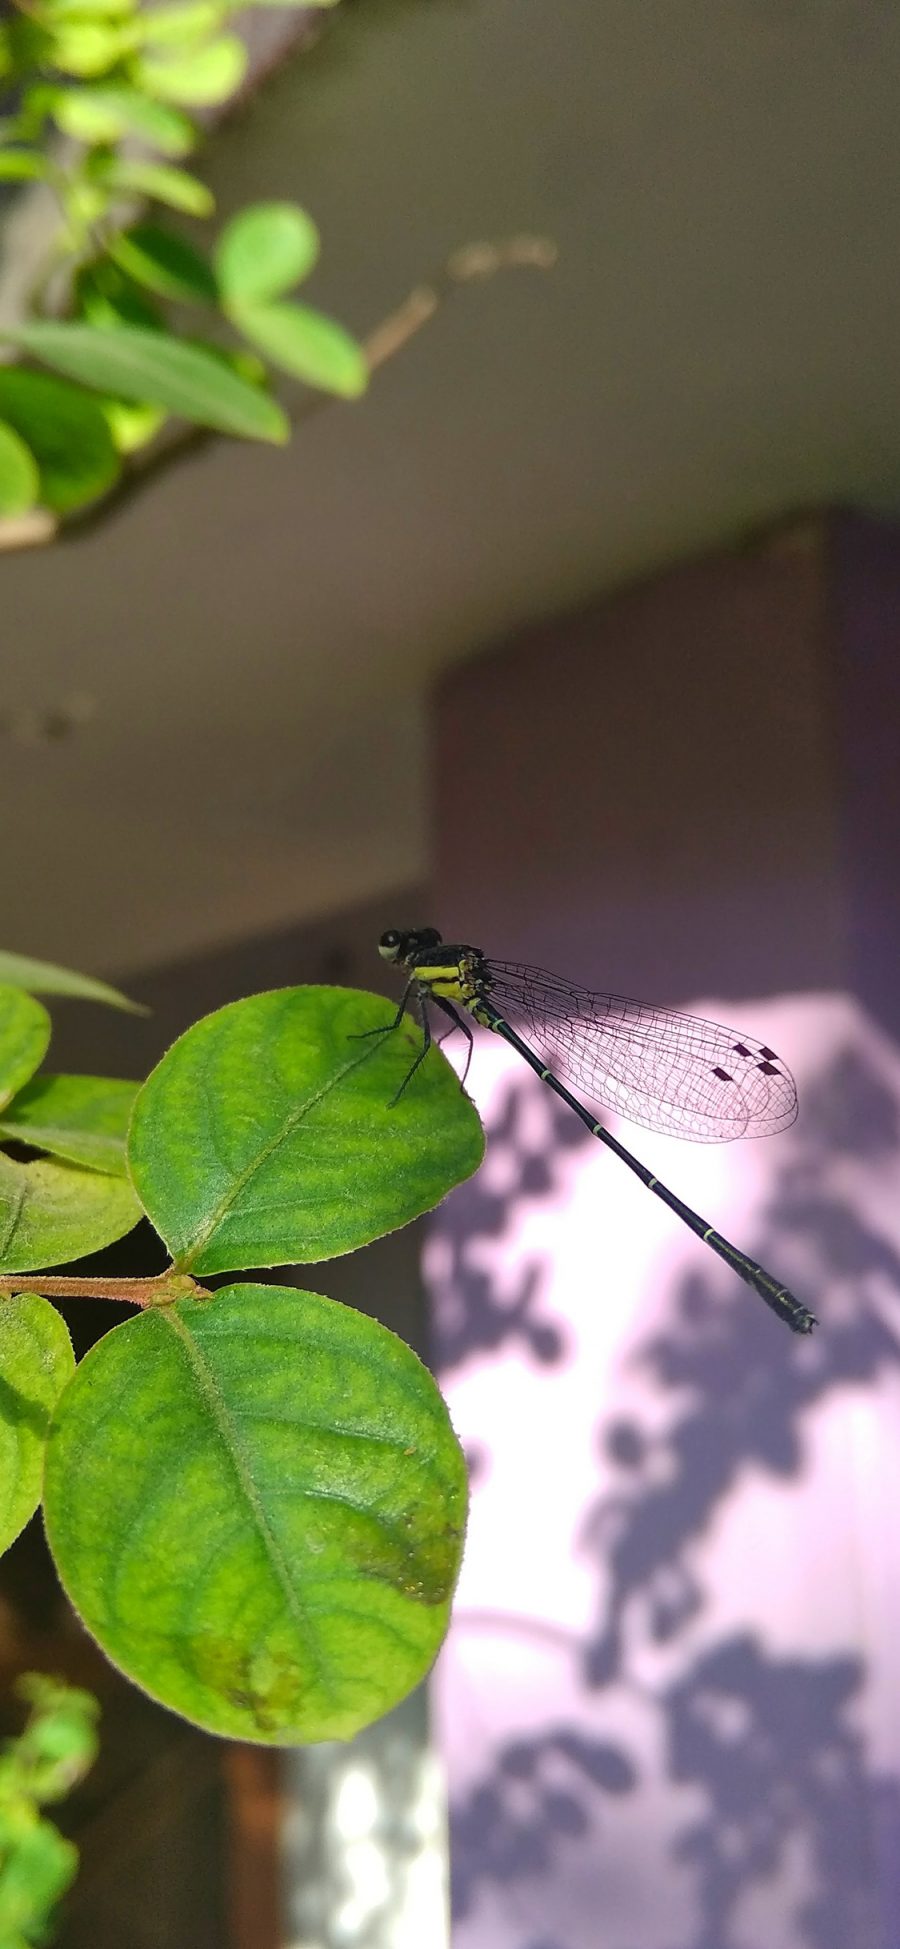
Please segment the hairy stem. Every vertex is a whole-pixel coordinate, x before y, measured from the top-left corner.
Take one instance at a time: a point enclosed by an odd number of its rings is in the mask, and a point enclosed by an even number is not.
[[[209,1297],[207,1291],[187,1275],[175,1272],[171,1267],[161,1274],[147,1278],[74,1277],[26,1273],[0,1276],[0,1299],[19,1293],[32,1293],[45,1298],[88,1298],[130,1303],[142,1308],[171,1303],[176,1300],[191,1297]]]

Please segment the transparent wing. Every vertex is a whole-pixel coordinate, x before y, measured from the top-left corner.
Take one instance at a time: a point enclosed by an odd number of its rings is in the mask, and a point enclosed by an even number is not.
[[[743,1137],[770,1135],[787,1127],[797,1115],[796,1086],[788,1068],[766,1043],[711,1021],[605,993],[589,991],[545,971],[517,964],[489,961],[490,999],[555,1072],[590,1102],[648,1129],[703,1142],[721,1142]]]

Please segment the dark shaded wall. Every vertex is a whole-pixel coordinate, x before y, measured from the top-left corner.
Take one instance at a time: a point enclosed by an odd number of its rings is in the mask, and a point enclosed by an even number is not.
[[[476,941],[503,957],[546,961],[597,986],[672,1001],[699,988],[739,994],[834,984],[844,978],[845,901],[839,852],[843,813],[835,767],[837,716],[829,591],[834,538],[812,523],[745,553],[691,564],[579,616],[540,629],[453,675],[439,692],[435,713],[436,887],[444,933]]]

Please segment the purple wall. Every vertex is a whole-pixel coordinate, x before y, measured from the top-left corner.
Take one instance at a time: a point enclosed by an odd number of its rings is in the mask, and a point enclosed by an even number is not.
[[[487,1167],[435,1220],[427,1260],[444,1384],[473,1465],[473,1512],[454,1628],[436,1691],[454,1805],[455,1949],[852,1949],[896,1949],[900,1939],[900,1651],[900,1570],[884,1493],[900,1469],[900,1051],[895,1043],[899,893],[900,541],[892,531],[839,517],[805,526],[763,547],[681,569],[570,621],[548,626],[456,674],[435,700],[436,920],[446,933],[608,988],[709,1014],[774,1041],[799,1075],[802,1114],[793,1129],[763,1143],[701,1148],[622,1127],[620,1134],[661,1178],[786,1280],[821,1316],[812,1340],[796,1340],[530,1077],[496,1038],[480,1037],[471,1079],[491,1132]]]

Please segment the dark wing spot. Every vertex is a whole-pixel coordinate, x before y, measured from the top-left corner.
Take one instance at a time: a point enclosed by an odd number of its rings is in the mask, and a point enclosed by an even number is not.
[[[728,1082],[734,1081],[731,1075],[721,1067],[715,1066],[711,1072],[720,1080]]]
[[[761,1046],[760,1051],[760,1055],[766,1060],[774,1062],[778,1061],[777,1053],[773,1050],[765,1046]]]
[[[780,1073],[775,1063],[769,1060],[760,1062],[757,1066],[760,1072],[767,1075],[776,1075]]]
[[[752,1052],[743,1043],[739,1042],[733,1046],[734,1050],[738,1054],[743,1058],[749,1058]]]

